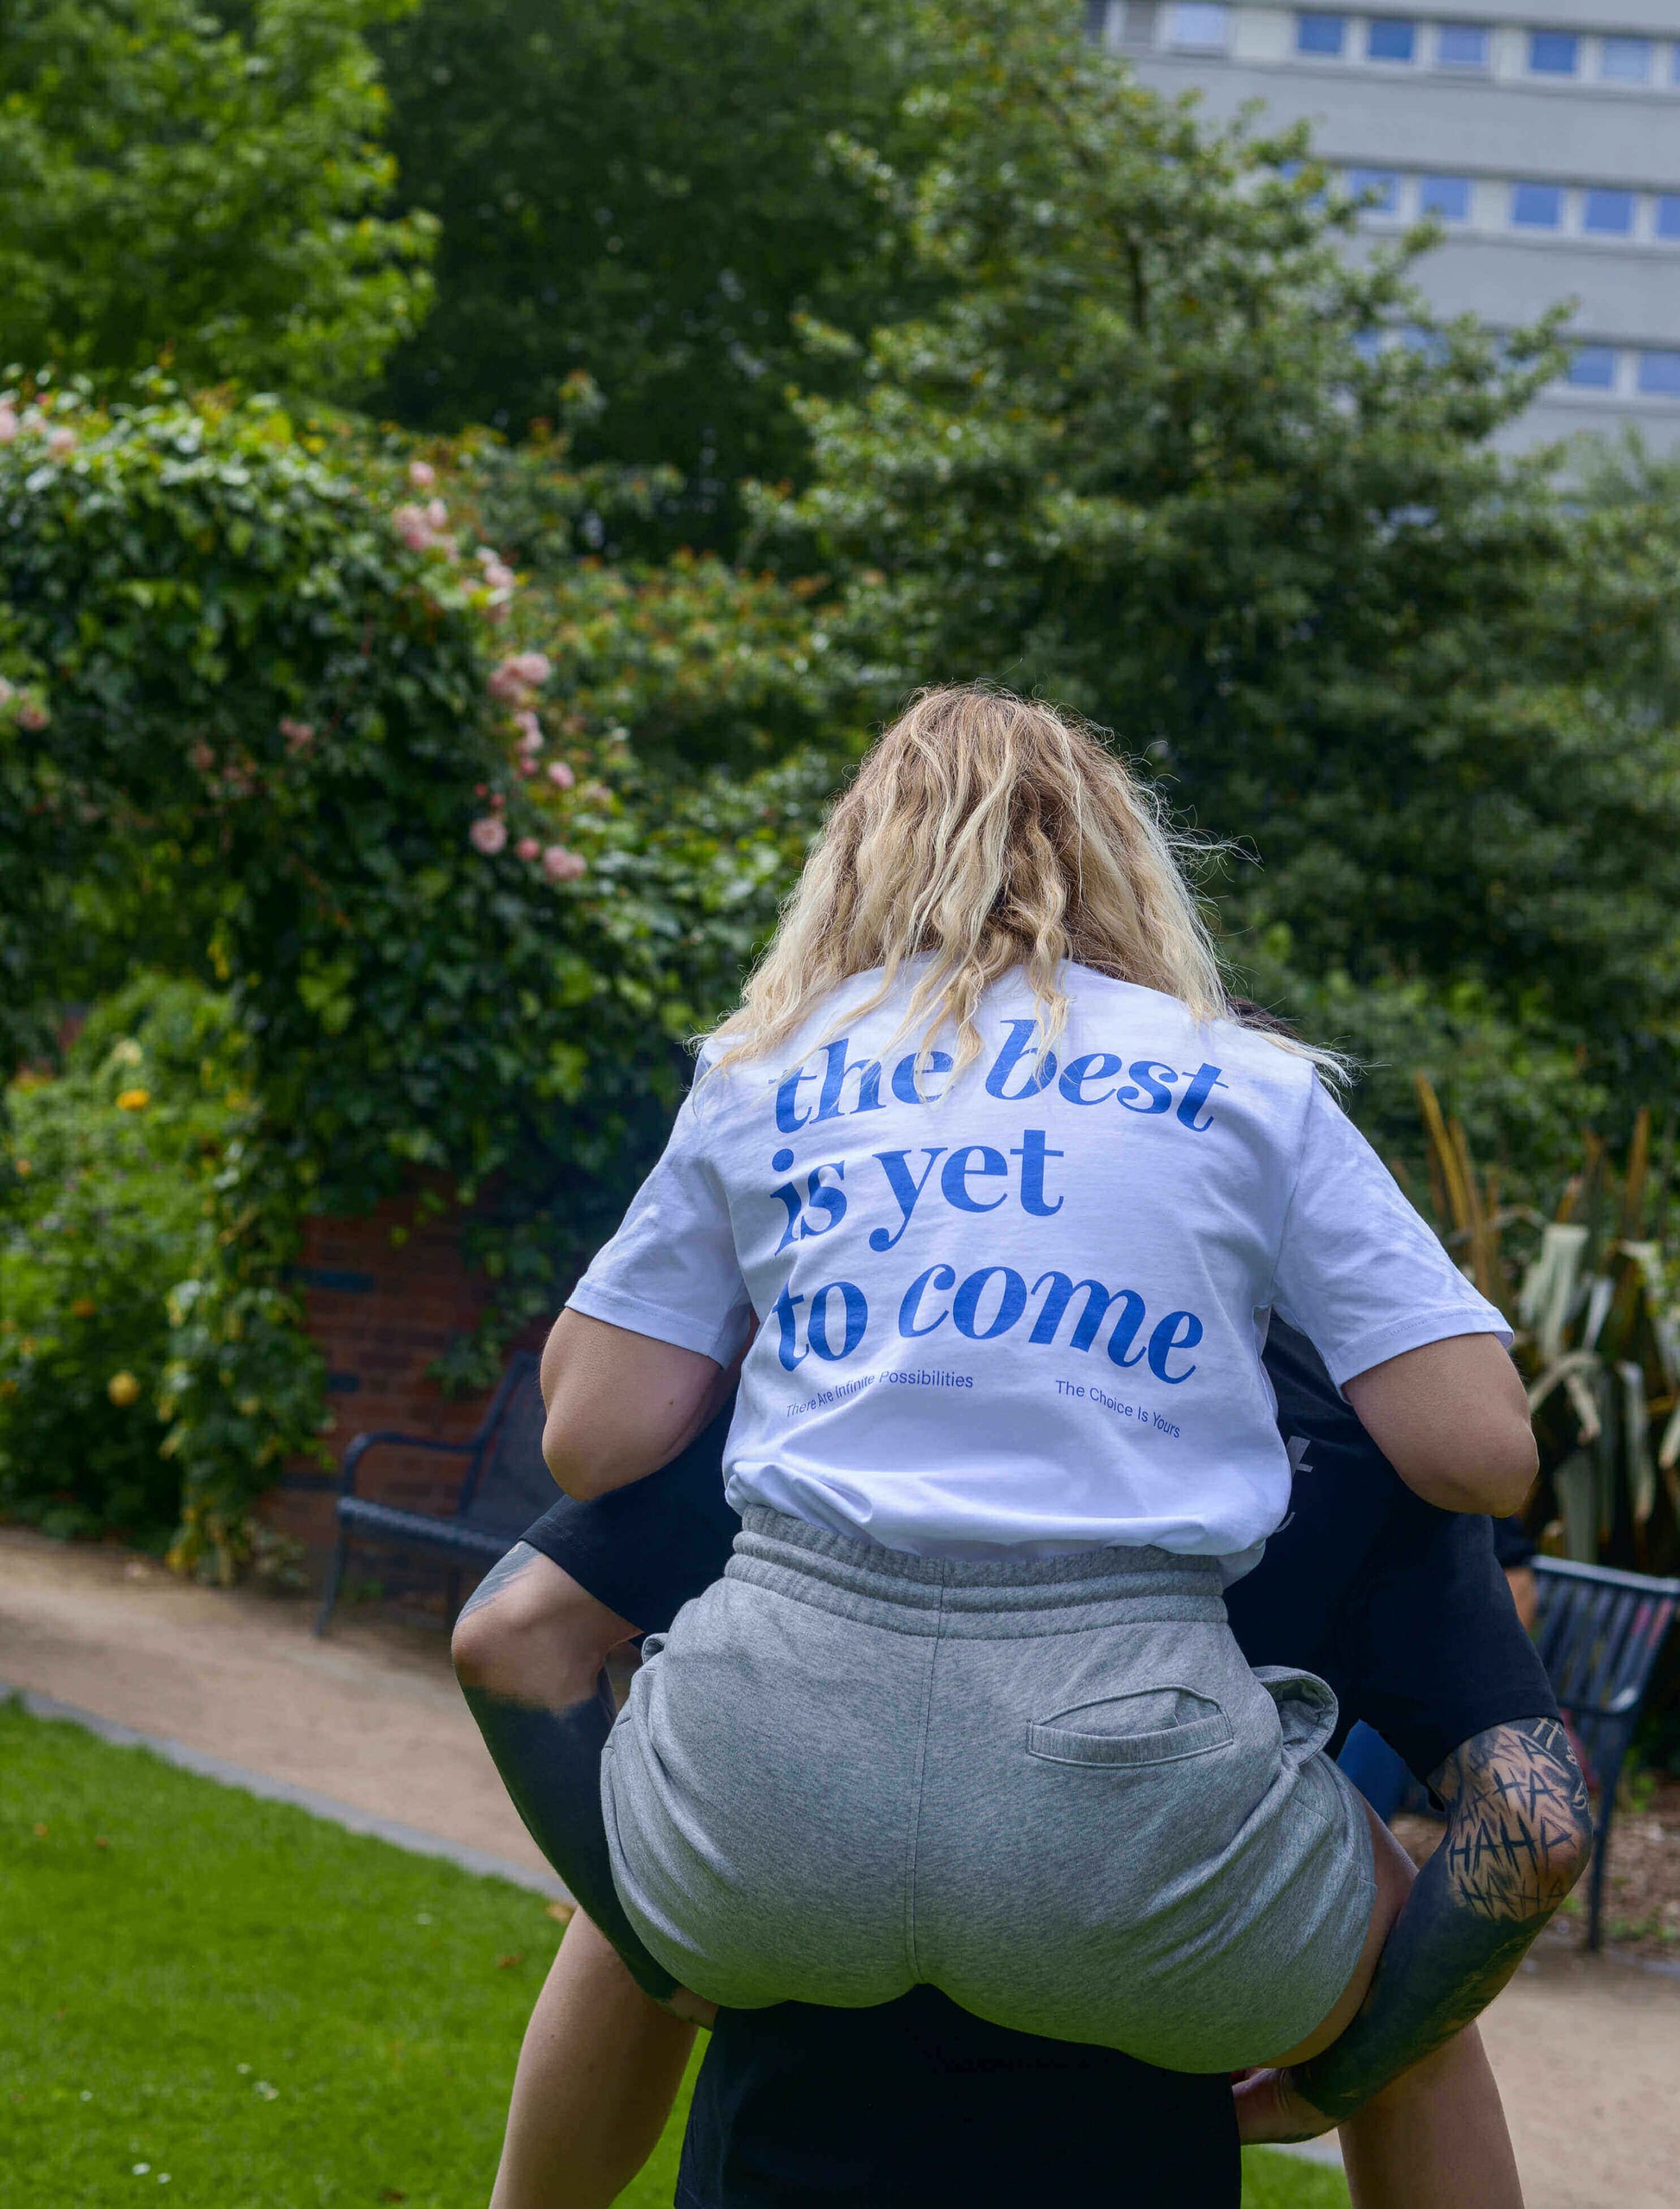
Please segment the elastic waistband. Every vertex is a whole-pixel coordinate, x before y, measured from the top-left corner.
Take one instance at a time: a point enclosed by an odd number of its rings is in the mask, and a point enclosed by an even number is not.
[[[1155,1548],[1111,1548],[1057,1557],[979,1560],[924,1558],[843,1536],[761,1506],[747,1509],[726,1574],[824,1609],[905,1633],[1010,1636],[1079,1630],[1108,1624],[1224,1623],[1226,1616],[1218,1560],[1172,1554]]]

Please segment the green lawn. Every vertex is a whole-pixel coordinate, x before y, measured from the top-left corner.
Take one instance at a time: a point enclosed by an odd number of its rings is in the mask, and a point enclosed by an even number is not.
[[[340,2209],[404,2201],[413,2209],[479,2209],[487,2197],[518,2039],[559,1933],[540,1898],[183,1773],[141,1750],[112,1748],[71,1725],[38,1723],[9,1705],[0,1706],[0,2195],[4,2209],[95,2209],[164,2196],[175,2209]],[[1244,2209],[1343,2209],[1340,2179],[1276,2155],[1251,2157]],[[681,2133],[679,2111],[655,2158],[622,2200],[622,2209],[666,2209]]]

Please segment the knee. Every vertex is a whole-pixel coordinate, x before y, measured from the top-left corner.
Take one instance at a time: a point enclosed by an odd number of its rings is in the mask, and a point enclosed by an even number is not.
[[[592,1691],[609,1649],[625,1636],[628,1626],[546,1559],[534,1556],[529,1568],[497,1588],[486,1600],[471,1602],[456,1623],[450,1649],[457,1678],[462,1687],[546,1705],[580,1700]]]
[[[504,1613],[502,1605],[493,1601],[459,1617],[452,1633],[451,1658],[460,1686],[496,1691],[505,1687],[510,1674],[523,1668],[533,1636],[528,1623]]]

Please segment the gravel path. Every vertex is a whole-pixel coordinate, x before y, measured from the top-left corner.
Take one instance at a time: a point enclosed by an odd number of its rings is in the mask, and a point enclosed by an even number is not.
[[[65,1547],[18,1530],[0,1529],[0,1679],[199,1753],[540,1873],[545,1868],[504,1795],[452,1680],[440,1634],[342,1616],[326,1643],[313,1640],[305,1604],[183,1585],[156,1566],[116,1551]],[[1549,1946],[1526,1966],[1482,2021],[1517,2142],[1530,2209],[1674,2209],[1680,2201],[1680,1978]]]

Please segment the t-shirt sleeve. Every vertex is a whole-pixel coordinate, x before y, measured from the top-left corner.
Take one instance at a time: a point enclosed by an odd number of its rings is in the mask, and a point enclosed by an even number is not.
[[[634,1199],[617,1232],[596,1256],[567,1300],[567,1307],[624,1329],[697,1351],[728,1367],[748,1339],[755,1317],[738,1262],[729,1207],[717,1169],[705,1155],[701,1119],[692,1095],[679,1111],[666,1151]]]
[[[1408,1497],[1375,1560],[1344,1605],[1337,1688],[1346,1697],[1348,1717],[1361,1717],[1389,1742],[1416,1776],[1424,1782],[1464,1741],[1494,1727],[1558,1713],[1555,1694],[1536,1647],[1522,1626],[1495,1556],[1488,1521],[1475,1514],[1447,1514]]]
[[[1412,1349],[1461,1334],[1490,1332],[1509,1345],[1513,1334],[1502,1315],[1462,1274],[1359,1131],[1315,1078],[1292,1192],[1284,1223],[1273,1290],[1273,1309],[1314,1343],[1338,1389],[1351,1377]]]

